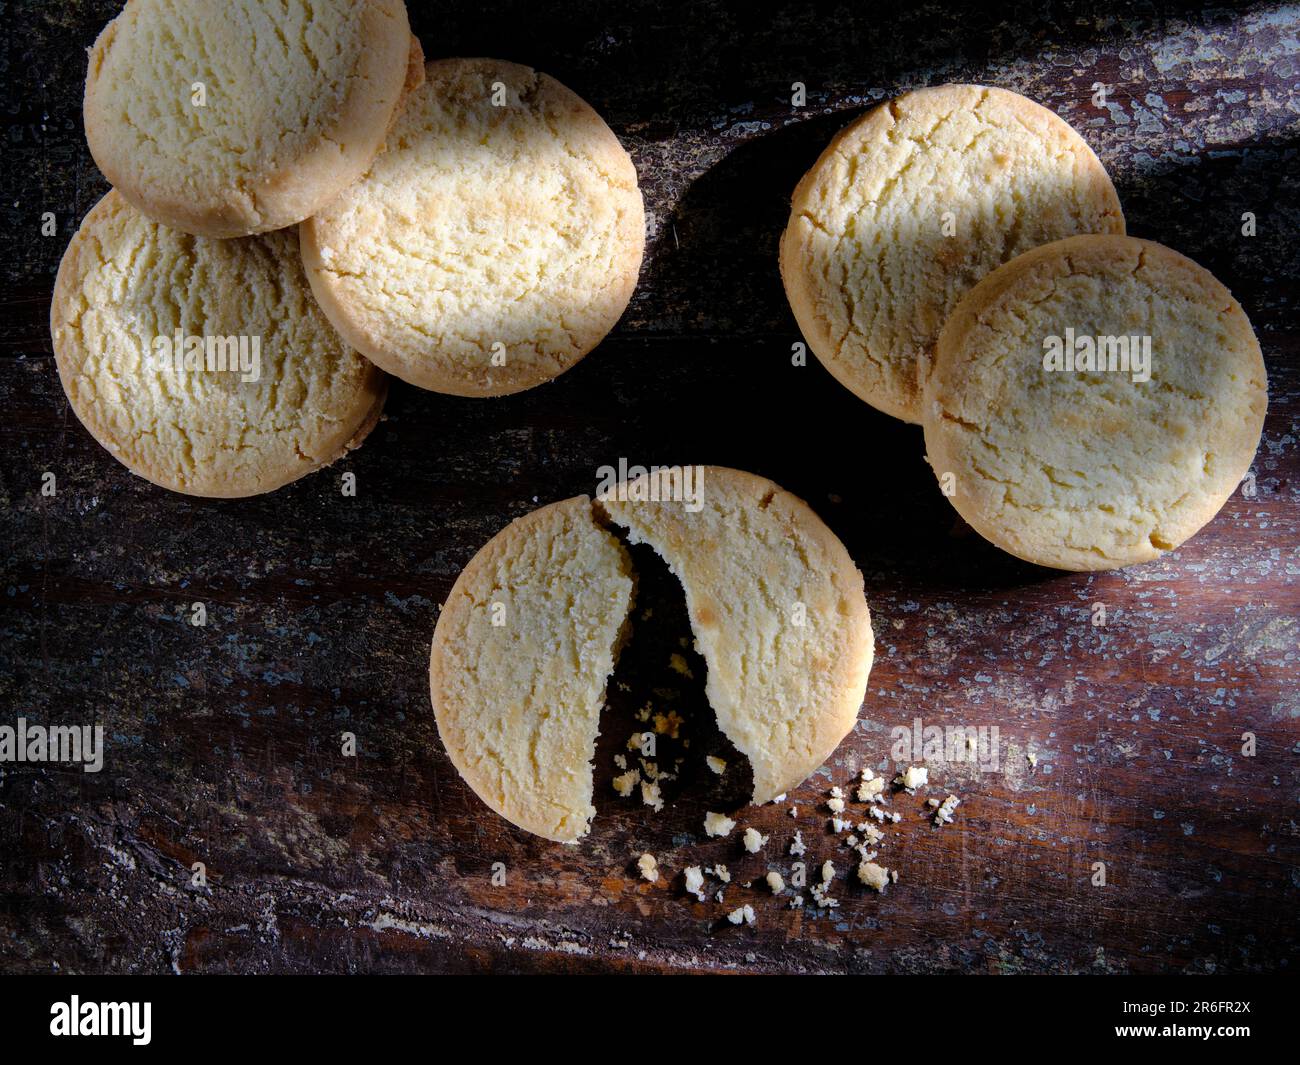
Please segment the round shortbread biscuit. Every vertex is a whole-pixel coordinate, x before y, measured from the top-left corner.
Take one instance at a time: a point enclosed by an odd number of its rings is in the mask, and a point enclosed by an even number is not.
[[[345,344],[317,307],[302,269],[296,233],[286,231],[228,240],[194,237],[149,220],[112,191],[89,212],[66,251],[59,269],[51,309],[51,333],[60,379],[75,413],[95,438],[130,470],[165,488],[193,495],[231,497],[268,492],[331,462],[359,444],[378,419],[387,385],[383,374]]]
[[[1122,236],[1076,236],[1030,251],[995,271],[963,297],[939,337],[932,365],[923,366],[925,439],[930,463],[962,517],[988,540],[1030,563],[1070,570],[1106,569],[1147,561],[1177,547],[1214,516],[1247,473],[1260,439],[1267,403],[1267,382],[1261,351],[1244,311],[1221,283],[1194,262],[1159,244]]]
[[[403,0],[230,0],[217,4],[188,0],[129,0],[119,16],[104,29],[91,50],[84,102],[85,131],[95,163],[128,201],[149,217],[190,233],[211,237],[234,237],[284,228],[313,214],[366,171],[383,142],[406,80],[412,40]]]
[[[571,367],[602,339],[619,319],[636,285],[644,244],[644,211],[633,162],[601,118],[578,96],[548,76],[504,61],[455,59],[428,63],[425,84],[409,95],[387,144],[367,175],[303,225],[303,256],[317,299],[345,338],[380,367],[420,387],[464,397],[511,394],[544,383]]]
[[[490,808],[517,826],[554,841],[572,843],[585,834],[594,815],[592,765],[605,689],[632,602],[634,586],[628,554],[618,540],[596,522],[590,498],[578,497],[541,508],[515,520],[479,551],[457,579],[438,617],[430,657],[430,691],[440,737],[459,773]]]
[[[459,773],[493,810],[528,831],[565,843],[586,835],[592,816],[592,765],[604,692],[626,633],[636,584],[630,558],[621,543],[603,527],[608,520],[625,527],[631,542],[651,544],[681,581],[698,649],[708,665],[706,693],[724,735],[751,761],[754,803],[764,803],[794,788],[824,763],[855,722],[864,698],[874,642],[861,575],[837,538],[803,502],[761,477],[715,466],[667,469],[603,490],[595,503],[583,496],[541,508],[512,523],[478,553],[458,578],[439,615],[430,656],[430,689],[440,735]]]
[[[1100,161],[1081,137],[1053,112],[1013,92],[971,85],[949,85],[910,92],[865,114],[838,134],[796,188],[780,251],[781,271],[790,305],[808,345],[837,380],[878,410],[912,423],[921,421],[917,362],[929,353],[946,318],[961,296],[995,267],[1036,246],[1079,233],[1124,233],[1124,223],[1117,195]]]
[[[753,771],[753,802],[760,805],[794,789],[824,763],[853,726],[863,703],[873,655],[873,635],[862,576],[842,544],[806,503],[764,478],[728,468],[706,466],[659,471],[599,496],[598,503],[615,522],[627,529],[630,542],[650,544],[681,582],[697,648],[707,664],[706,694],[724,734],[749,761]]]

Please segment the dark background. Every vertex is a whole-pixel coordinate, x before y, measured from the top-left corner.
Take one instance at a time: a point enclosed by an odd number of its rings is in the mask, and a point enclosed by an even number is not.
[[[83,431],[62,395],[48,341],[48,299],[62,249],[106,185],[86,151],[79,113],[87,47],[120,5],[105,0],[0,2],[5,38],[0,45],[0,273],[0,722],[104,723],[108,764],[98,776],[67,766],[0,766],[0,970],[22,972],[561,970],[1284,972],[1296,969],[1300,893],[1297,495],[1300,9],[1292,5],[1034,3],[982,14],[936,4],[521,3],[408,5],[428,57],[483,54],[530,64],[568,83],[604,115],[635,158],[653,229],[638,291],[618,329],[572,372],[528,394],[492,401],[453,399],[394,383],[385,419],[361,449],[336,466],[259,499],[211,502],[168,493],[128,474]],[[781,289],[775,254],[793,186],[835,130],[875,102],[908,88],[958,79],[1006,86],[1049,106],[1083,133],[1112,173],[1133,234],[1167,243],[1213,270],[1244,304],[1264,347],[1272,396],[1251,499],[1237,493],[1199,536],[1163,560],[1122,572],[1073,576],[1022,565],[962,527],[924,464],[921,432],[871,411],[817,365],[790,366],[797,330]],[[864,570],[879,653],[858,727],[787,808],[746,809],[739,764],[720,782],[702,767],[704,753],[726,750],[702,698],[702,664],[690,682],[664,665],[686,628],[678,590],[642,555],[643,604],[654,607],[618,670],[597,762],[598,820],[584,844],[569,849],[522,834],[486,810],[454,772],[437,738],[427,692],[427,649],[438,607],[463,564],[508,520],[542,503],[594,490],[601,464],[718,463],[763,473],[812,503]],[[1000,727],[1001,772],[933,765],[934,794],[963,797],[954,826],[932,830],[914,798],[881,854],[902,880],[882,898],[842,879],[852,865],[813,806],[864,763],[885,766],[891,727],[928,722]],[[682,772],[661,815],[613,796],[611,762],[647,699],[686,718]],[[785,846],[798,826],[815,861],[836,860],[839,910],[787,910],[760,888],[768,866],[790,872]],[[724,808],[773,836],[761,857],[702,834],[703,811]],[[722,860],[734,871],[725,906],[684,896],[680,869]],[[657,854],[665,880],[639,882],[633,863],[643,849]],[[749,901],[759,925],[736,929],[719,919]],[[340,757],[341,732],[357,734],[359,757]],[[39,496],[42,472],[58,474],[57,497]],[[791,82],[807,84],[808,106],[790,107]],[[1258,734],[1258,757],[1240,755],[1245,730]],[[190,603],[202,601],[208,626],[188,625]],[[45,210],[58,216],[58,237],[39,234]],[[1112,88],[1106,109],[1090,102],[1097,81]],[[357,499],[338,491],[346,470],[357,474]],[[1241,236],[1242,212],[1257,214],[1258,236]],[[208,886],[190,886],[195,861],[206,863]],[[1089,624],[1095,602],[1107,604],[1108,626]],[[1108,887],[1091,886],[1096,861],[1107,863]],[[490,883],[494,861],[509,869],[505,886]]]

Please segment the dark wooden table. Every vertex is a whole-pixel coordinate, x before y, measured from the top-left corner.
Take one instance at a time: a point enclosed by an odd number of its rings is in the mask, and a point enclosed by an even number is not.
[[[103,723],[108,761],[99,775],[68,766],[0,766],[0,969],[7,971],[654,971],[1275,972],[1296,970],[1300,895],[1297,484],[1300,120],[1300,8],[1282,3],[1246,6],[1030,4],[1005,21],[924,3],[867,18],[864,5],[593,3],[410,4],[428,55],[485,54],[527,63],[560,77],[601,111],[635,156],[654,231],[639,288],[619,329],[559,382],[511,399],[470,402],[395,385],[384,421],[363,448],[338,466],[266,497],[220,503],[171,495],[127,474],[77,424],[58,385],[45,322],[53,276],[67,239],[106,186],[85,148],[79,112],[86,48],[118,5],[108,0],[24,0],[4,4],[0,366],[0,552],[0,722]],[[1272,398],[1251,499],[1238,493],[1198,537],[1162,561],[1122,572],[1071,576],[1022,565],[963,529],[924,465],[921,433],[868,410],[817,365],[790,366],[797,331],[776,273],[776,245],[794,183],[841,124],[897,90],[953,79],[1009,86],[1053,108],[1083,133],[1112,171],[1133,233],[1172,245],[1215,271],[1246,306],[1266,352]],[[643,604],[654,608],[616,674],[597,763],[598,821],[581,847],[548,845],[491,816],[456,775],[436,736],[427,690],[427,649],[438,607],[463,564],[505,522],[541,503],[594,490],[601,464],[717,462],[763,473],[811,502],[864,570],[879,652],[857,729],[787,807],[744,808],[744,768],[714,778],[702,756],[726,750],[703,700],[700,662],[691,681],[665,665],[686,628],[679,592],[643,555]],[[935,831],[908,796],[881,856],[902,878],[883,898],[843,880],[851,863],[826,830],[825,789],[889,758],[891,728],[922,721],[1000,728],[1000,771],[933,765],[934,794],[962,796],[955,824]],[[661,814],[613,795],[612,762],[647,699],[685,718],[682,771]],[[835,859],[839,910],[789,910],[747,880],[790,865],[784,848],[797,826],[814,860]],[[701,831],[705,810],[726,809],[773,837],[761,857]],[[723,861],[736,875],[722,906],[685,897],[681,868]],[[650,886],[632,865],[642,850],[655,853],[666,878]],[[757,926],[732,928],[722,914],[749,901]],[[341,472],[356,473],[357,498],[340,495]],[[806,83],[807,106],[790,107],[793,82]],[[45,471],[58,475],[54,499],[39,494]],[[357,736],[357,757],[341,754],[341,733]],[[189,624],[193,603],[206,604],[207,626]],[[44,211],[55,213],[58,235],[41,236]]]

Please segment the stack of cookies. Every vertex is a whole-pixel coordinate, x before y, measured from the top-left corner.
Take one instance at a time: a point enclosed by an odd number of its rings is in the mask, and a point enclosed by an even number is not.
[[[271,490],[327,464],[359,444],[380,417],[388,372],[425,388],[462,396],[499,396],[547,382],[576,363],[611,330],[630,298],[642,257],[645,219],[634,166],[614,135],[591,107],[553,79],[513,64],[483,60],[424,61],[401,0],[236,0],[218,5],[192,0],[130,0],[90,52],[84,110],[90,152],[114,188],[86,217],[62,260],[52,306],[51,327],[59,374],[73,409],[95,438],[132,471],[171,490],[205,496],[244,496]]]
[[[908,93],[867,113],[839,134],[797,187],[781,248],[781,269],[791,307],[811,348],[835,377],[874,408],[923,427],[930,460],[944,492],[967,522],[993,543],[1030,562],[1070,570],[1108,569],[1151,559],[1181,544],[1217,512],[1249,469],[1262,431],[1268,392],[1261,352],[1245,314],[1223,285],[1195,263],[1160,245],[1126,236],[1119,200],[1101,163],[1080,136],[1052,112],[1008,90],[949,84]]]

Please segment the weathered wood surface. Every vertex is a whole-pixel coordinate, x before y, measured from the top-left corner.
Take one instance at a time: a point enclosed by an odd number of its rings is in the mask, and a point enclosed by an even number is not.
[[[655,230],[639,290],[618,332],[559,382],[510,400],[466,401],[394,386],[385,422],[347,462],[267,497],[229,503],[181,498],[131,477],[91,440],[68,409],[54,370],[45,321],[53,275],[67,238],[106,186],[84,148],[79,109],[85,48],[118,5],[102,0],[5,3],[2,231],[0,721],[103,722],[110,738],[105,771],[6,765],[0,773],[0,969],[7,971],[591,970],[1205,972],[1294,970],[1298,951],[1300,694],[1297,690],[1298,173],[1300,8],[1269,4],[1201,11],[1188,4],[1029,4],[1006,21],[907,3],[883,18],[859,6],[614,3],[410,5],[428,55],[486,54],[528,63],[562,78],[603,112],[635,156]],[[1046,103],[1081,130],[1113,173],[1134,234],[1162,240],[1210,267],[1244,303],[1267,353],[1272,399],[1252,498],[1234,497],[1200,536],[1161,562],[1118,573],[1070,576],[1024,566],[962,530],[923,462],[921,433],[869,411],[815,365],[788,364],[797,333],[776,274],[776,243],[793,185],[835,129],[868,105],[903,88],[953,79],[1004,85]],[[718,462],[760,472],[807,499],[843,539],[865,573],[879,654],[858,729],[787,807],[745,810],[743,771],[714,779],[702,756],[724,748],[695,682],[665,668],[685,627],[678,592],[648,564],[642,604],[653,606],[617,675],[598,760],[598,821],[585,844],[569,849],[526,837],[486,811],[456,775],[436,738],[426,687],[427,648],[437,608],[464,562],[505,522],[540,503],[592,490],[602,463]],[[843,881],[850,855],[825,832],[824,790],[889,757],[889,730],[919,716],[929,724],[998,725],[1003,765],[995,774],[934,765],[935,793],[962,796],[954,825],[934,831],[912,798],[881,856],[902,878],[883,898]],[[613,796],[611,762],[647,698],[686,717],[686,763],[661,815]],[[790,864],[784,848],[798,826],[815,861],[836,860],[838,911],[784,909],[763,890],[731,885],[725,907],[684,897],[681,868],[725,861],[740,882]],[[702,835],[705,809],[728,809],[773,837],[762,857]],[[652,851],[668,876],[655,886],[637,880],[633,860]],[[745,901],[759,913],[752,930],[719,920]],[[357,473],[358,498],[339,495],[341,471]],[[57,497],[38,496],[43,471],[58,474]],[[359,757],[340,756],[341,732],[357,734]],[[807,84],[808,106],[789,107],[792,82]],[[194,861],[206,863],[209,886],[189,886]],[[188,625],[189,604],[202,601],[208,626]],[[58,216],[58,237],[39,235],[45,210]],[[1106,108],[1092,105],[1093,82],[1112,87]],[[1241,756],[1244,731],[1258,735],[1258,756]],[[1108,864],[1108,887],[1089,882],[1096,861]],[[1244,211],[1257,215],[1258,235],[1240,235]],[[1090,624],[1093,603],[1109,610],[1105,628]]]

